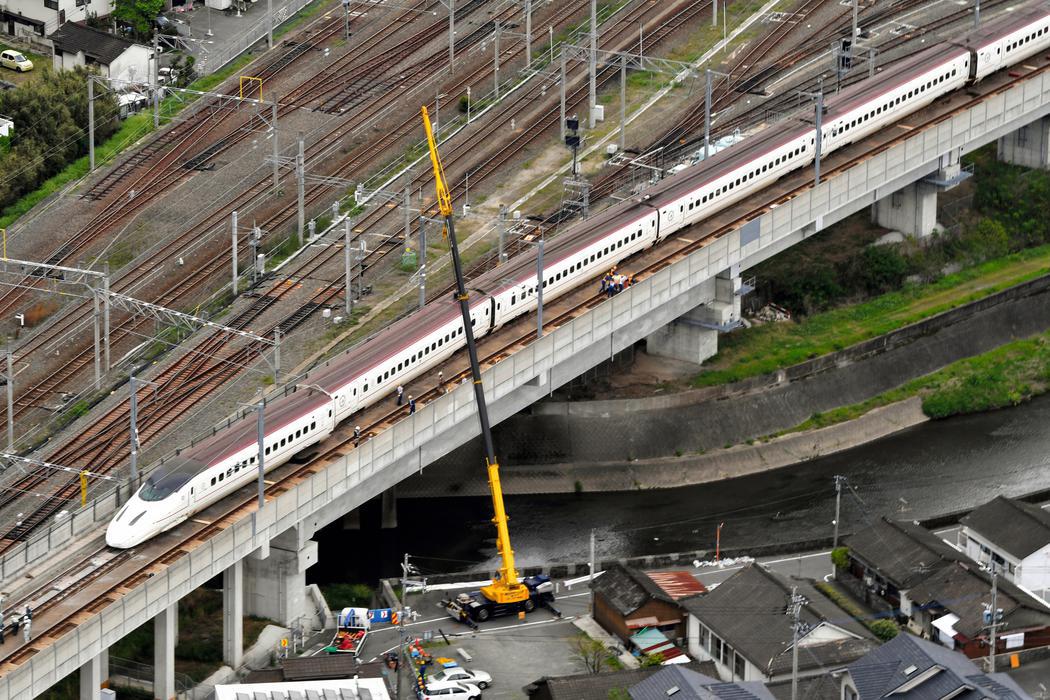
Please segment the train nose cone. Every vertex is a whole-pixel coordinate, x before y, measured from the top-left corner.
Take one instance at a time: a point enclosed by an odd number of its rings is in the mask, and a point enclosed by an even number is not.
[[[106,544],[111,547],[122,549],[126,549],[138,544],[141,538],[136,536],[135,530],[115,521],[111,521],[106,532]]]

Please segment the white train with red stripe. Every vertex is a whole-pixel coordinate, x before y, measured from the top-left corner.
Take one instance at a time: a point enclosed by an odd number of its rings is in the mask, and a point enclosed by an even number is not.
[[[815,132],[803,115],[770,127],[649,189],[641,199],[622,202],[576,225],[549,242],[545,255],[543,294],[548,301],[581,284],[590,283],[615,264],[763,188],[790,172],[813,163]],[[335,426],[362,409],[390,396],[393,389],[440,365],[465,344],[459,308],[451,299],[435,302],[389,326],[374,337],[311,372],[303,383],[313,385],[269,402],[265,411],[265,467],[268,471],[331,434]],[[1033,8],[1015,12],[955,42],[946,42],[895,64],[882,74],[859,82],[827,100],[822,128],[822,152],[826,154],[880,130],[949,93],[1047,50],[1050,45],[1050,10],[1043,2]],[[256,421],[251,416],[190,447],[152,472],[108,526],[107,544],[127,549],[175,526],[234,491],[253,483],[257,475]],[[521,255],[473,282],[472,325],[479,338],[516,317],[534,311],[536,303],[535,253]]]

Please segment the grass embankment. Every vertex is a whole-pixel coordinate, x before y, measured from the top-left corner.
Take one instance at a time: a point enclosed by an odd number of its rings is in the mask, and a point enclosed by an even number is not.
[[[824,427],[856,418],[874,409],[915,396],[921,396],[923,412],[934,419],[1013,406],[1046,392],[1050,387],[1050,331],[1033,337],[1011,342],[987,353],[958,361],[930,374],[860,403],[813,415],[810,419],[777,435]]]
[[[719,354],[711,362],[712,369],[697,376],[692,383],[696,386],[709,386],[733,382],[768,373],[865,341],[1050,272],[1050,245],[1045,245],[982,264],[945,277],[929,285],[913,285],[854,306],[844,307],[806,317],[799,322],[770,324],[743,330],[720,338]]]

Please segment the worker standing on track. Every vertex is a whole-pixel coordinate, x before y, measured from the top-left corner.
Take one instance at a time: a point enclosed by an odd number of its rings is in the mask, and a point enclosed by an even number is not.
[[[414,398],[409,394],[408,401],[409,411],[409,415],[414,414],[416,410],[416,402]]]
[[[402,385],[398,385],[396,389],[397,398],[396,399],[396,405],[399,406],[403,404],[404,398],[404,389]]]
[[[27,609],[27,613],[22,619],[21,623],[24,641],[25,643],[29,643],[31,636],[31,624],[32,620]]]
[[[361,430],[360,426],[355,426],[353,433],[354,446],[356,447],[359,445],[361,434]]]

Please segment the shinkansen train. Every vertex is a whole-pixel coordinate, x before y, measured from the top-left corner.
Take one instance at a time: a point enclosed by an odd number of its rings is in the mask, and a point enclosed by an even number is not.
[[[799,115],[791,121],[767,128],[654,186],[639,198],[619,203],[565,231],[547,246],[542,282],[544,299],[550,300],[601,275],[613,265],[740,200],[814,161],[815,130]],[[465,345],[463,323],[457,304],[451,298],[433,303],[391,325],[371,339],[311,372],[296,391],[270,402],[265,409],[264,467],[268,471],[331,434],[335,426],[446,360]],[[828,153],[882,129],[945,95],[1046,50],[1050,44],[1050,9],[1044,1],[899,62],[881,74],[861,81],[826,100],[821,137],[822,153]],[[249,416],[186,450],[153,471],[112,520],[106,533],[108,546],[131,548],[176,525],[257,478],[256,418]],[[534,253],[525,253],[472,282],[471,326],[478,338],[535,309],[537,285]]]

